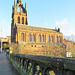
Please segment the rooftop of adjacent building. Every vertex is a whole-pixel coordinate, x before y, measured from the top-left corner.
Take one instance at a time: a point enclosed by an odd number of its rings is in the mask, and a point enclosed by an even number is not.
[[[6,41],[11,40],[11,36],[7,36],[6,38],[2,37],[0,37],[0,41],[3,40],[1,41],[8,42]]]

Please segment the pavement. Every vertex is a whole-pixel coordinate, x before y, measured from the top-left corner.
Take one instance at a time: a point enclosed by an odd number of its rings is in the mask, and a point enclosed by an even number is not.
[[[19,75],[12,65],[11,64],[8,59],[6,55],[6,52],[2,52],[4,53],[0,54],[0,75]]]

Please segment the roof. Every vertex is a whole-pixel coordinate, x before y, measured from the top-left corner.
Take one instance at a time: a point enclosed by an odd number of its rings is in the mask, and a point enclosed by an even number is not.
[[[16,24],[17,27],[19,27],[19,29],[32,30],[39,31],[50,32],[57,33],[55,32],[61,33],[57,31],[59,30],[47,28],[34,26],[26,25],[20,24]]]

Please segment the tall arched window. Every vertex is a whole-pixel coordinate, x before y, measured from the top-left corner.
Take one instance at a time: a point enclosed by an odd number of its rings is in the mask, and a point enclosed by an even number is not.
[[[59,43],[61,43],[61,38],[59,36]]]
[[[20,17],[18,17],[18,22],[20,25]]]
[[[56,39],[56,43],[60,43],[61,41],[60,37],[57,36]]]
[[[56,43],[58,43],[58,39],[59,40],[57,35],[56,39]]]
[[[44,42],[44,35],[42,35],[42,42]]]
[[[29,34],[28,37],[28,41],[31,41],[31,34]]]
[[[41,35],[38,36],[38,41],[41,42]]]
[[[32,41],[35,41],[35,35],[33,33],[32,37]]]
[[[50,42],[50,34],[48,37],[48,42]]]
[[[51,36],[51,42],[53,42],[53,36]]]
[[[22,24],[24,24],[24,17],[22,17]]]
[[[21,36],[21,40],[24,41],[24,33],[22,33]]]

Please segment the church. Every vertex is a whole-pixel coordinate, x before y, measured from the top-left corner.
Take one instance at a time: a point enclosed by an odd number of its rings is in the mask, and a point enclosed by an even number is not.
[[[53,29],[41,27],[32,26],[28,25],[27,13],[27,9],[26,4],[25,2],[25,6],[24,8],[21,0],[17,0],[17,2],[15,2],[15,0],[14,1],[14,5],[12,9],[12,16],[11,31],[11,42],[14,43],[22,44],[25,48],[27,47],[31,48],[29,47],[37,47],[35,48],[40,47],[40,48],[43,47],[43,46],[48,44],[51,43],[63,43],[63,35],[60,31],[60,28],[56,29]],[[17,9],[20,8],[20,12],[17,12]]]

